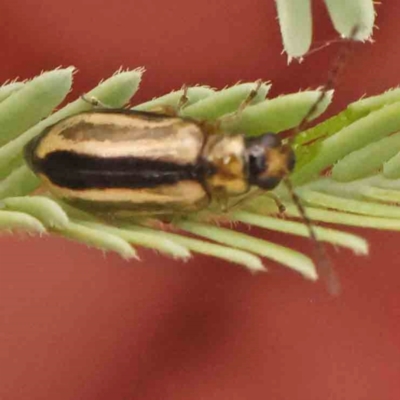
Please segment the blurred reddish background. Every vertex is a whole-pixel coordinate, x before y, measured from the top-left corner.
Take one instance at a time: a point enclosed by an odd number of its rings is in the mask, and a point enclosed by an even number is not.
[[[313,284],[282,267],[268,263],[271,273],[253,277],[238,266],[200,256],[186,264],[163,258],[148,251],[141,251],[142,262],[127,263],[114,255],[103,256],[101,252],[56,238],[1,238],[0,297],[0,400],[71,399],[99,400],[114,399],[300,399],[398,399],[400,395],[400,301],[399,234],[352,230],[371,239],[371,257],[356,257],[346,250],[330,251],[342,280],[344,291],[340,298],[332,299],[321,285]],[[172,1],[88,1],[15,0],[1,4],[0,42],[1,46],[0,81],[16,77],[27,78],[60,65],[77,67],[75,90],[77,96],[120,67],[146,66],[147,70],[137,101],[144,100],[187,84],[203,83],[218,87],[259,78],[273,81],[272,96],[322,84],[338,47],[333,46],[310,57],[302,64],[286,65],[286,57],[281,54],[281,44],[273,1],[268,0],[218,0],[214,2]],[[372,95],[399,84],[400,76],[398,3],[380,5],[374,45],[358,46],[337,88],[336,99],[331,113],[365,94]],[[316,2],[317,41],[336,37],[321,2]],[[264,231],[263,236],[300,249],[311,250],[308,241]]]

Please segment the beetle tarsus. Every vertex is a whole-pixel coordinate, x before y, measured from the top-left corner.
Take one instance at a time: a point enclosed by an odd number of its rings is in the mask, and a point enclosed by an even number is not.
[[[85,95],[81,95],[80,98],[85,102],[96,108],[100,108],[111,109],[114,108],[110,106],[105,104],[95,97],[94,96],[88,97]]]

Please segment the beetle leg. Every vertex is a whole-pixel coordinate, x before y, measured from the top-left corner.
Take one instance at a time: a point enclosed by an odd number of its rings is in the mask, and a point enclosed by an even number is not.
[[[230,204],[227,210],[229,212],[237,210],[240,206],[262,194],[267,196],[271,198],[275,203],[277,207],[279,216],[283,216],[286,210],[286,208],[280,199],[277,195],[271,192],[267,192],[261,189],[257,189],[248,193],[232,204]]]
[[[109,105],[102,102],[97,98],[93,96],[89,97],[85,95],[81,95],[80,98],[85,102],[89,104],[93,107],[99,109],[119,110],[125,109],[129,109],[132,107],[129,102],[125,105],[121,107],[114,107]]]
[[[276,194],[271,192],[266,192],[268,193],[264,193],[269,197],[272,198],[272,199],[275,203],[278,209],[279,215],[283,216],[285,214],[286,208],[285,206],[280,199]]]
[[[243,112],[252,102],[257,95],[260,88],[262,84],[262,80],[256,80],[256,87],[250,91],[246,98],[242,102],[239,106],[237,110],[231,114],[225,115],[212,122],[213,126],[213,129],[210,129],[210,133],[215,133],[223,131],[222,126],[223,124],[228,123],[228,124],[236,121],[240,119]]]
[[[169,105],[160,105],[156,106],[147,110],[146,111],[154,113],[171,117],[177,117],[177,112],[176,107]]]
[[[256,81],[256,87],[250,91],[247,97],[243,100],[238,109],[234,114],[240,114],[237,116],[241,116],[240,115],[247,106],[251,104],[254,99],[257,95],[262,84],[262,79],[261,81],[260,79]]]
[[[188,88],[185,84],[182,89],[184,91],[178,101],[176,106],[170,105],[160,105],[153,107],[147,111],[151,112],[172,117],[178,117],[181,110],[186,106],[189,101],[189,99],[187,95],[188,91]]]
[[[81,95],[80,98],[85,102],[96,108],[112,109],[116,107],[112,107],[101,102],[100,100],[93,96],[89,97],[88,97],[85,95]]]
[[[181,112],[183,108],[187,105],[189,101],[188,92],[188,88],[185,84],[182,88],[183,92],[177,104],[177,113]]]
[[[216,202],[214,203],[219,210],[219,211],[223,213],[227,213],[229,208],[229,197],[225,191],[221,189],[214,189],[211,195],[211,198]]]

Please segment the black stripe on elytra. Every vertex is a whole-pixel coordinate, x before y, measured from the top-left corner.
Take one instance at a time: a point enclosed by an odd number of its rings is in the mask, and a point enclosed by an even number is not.
[[[44,159],[34,159],[35,171],[44,174],[53,183],[62,187],[73,189],[132,188],[149,188],[167,184],[173,184],[183,180],[201,180],[203,167],[196,165],[180,165],[168,162],[128,157],[102,158],[65,151],[56,151],[48,154]]]

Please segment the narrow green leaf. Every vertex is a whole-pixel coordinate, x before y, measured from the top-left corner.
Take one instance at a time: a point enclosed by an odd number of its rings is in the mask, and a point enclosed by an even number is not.
[[[396,203],[400,203],[400,190],[393,190],[385,189],[374,187],[365,187],[360,190],[360,193],[365,197],[369,199],[385,202]]]
[[[93,246],[108,251],[113,251],[121,255],[121,257],[128,259],[131,258],[138,258],[134,249],[129,243],[120,237],[113,234],[84,226],[78,223],[69,221],[61,230],[53,230],[57,233],[62,236],[76,240],[88,245]]]
[[[390,218],[400,218],[400,208],[395,206],[388,205],[372,202],[368,202],[335,196],[311,190],[299,189],[298,191],[303,201],[315,206],[349,212],[351,213]]]
[[[201,120],[213,120],[226,114],[231,113],[236,111],[243,101],[247,98],[251,91],[257,89],[257,83],[253,82],[235,85],[215,93],[193,104],[186,107],[182,110],[181,115],[194,118]],[[263,83],[259,88],[256,95],[251,104],[256,104],[265,99],[266,96],[271,86],[270,84]]]
[[[349,154],[335,164],[332,169],[332,178],[337,181],[346,182],[365,177],[370,175],[379,170],[384,162],[399,153],[400,149],[400,133],[391,136],[370,144]],[[400,163],[397,169],[398,173],[398,177],[400,177]],[[388,177],[391,177],[390,173]]]
[[[189,250],[184,246],[170,239],[159,236],[157,231],[151,232],[135,231],[135,227],[131,225],[129,229],[114,227],[99,223],[84,221],[79,221],[80,224],[105,232],[107,232],[120,237],[130,243],[160,251],[175,258],[187,259],[191,257]]]
[[[20,90],[26,84],[23,82],[12,82],[10,83],[6,83],[1,86],[0,87],[0,102],[1,102],[10,96],[14,93]]]
[[[400,125],[400,102],[398,102],[384,107],[356,121],[322,142],[319,147],[319,152],[311,161],[302,168],[294,172],[291,179],[298,185],[303,184],[317,177],[321,171],[330,166],[351,152],[359,149],[374,141],[378,140],[396,131]]]
[[[307,207],[307,214],[312,220],[343,225],[360,227],[361,228],[369,228],[398,231],[400,230],[400,221],[397,219],[384,218],[372,216],[359,215],[336,211]],[[288,205],[286,209],[286,215],[301,218],[296,207],[293,205]]]
[[[26,196],[22,197],[10,197],[2,200],[8,210],[19,211],[33,216],[42,222],[46,226],[51,228],[54,227],[60,229],[67,225],[69,220],[67,215],[61,207],[55,202],[48,198],[41,196],[33,196],[31,197]]]
[[[64,69],[60,69],[44,73],[31,81],[26,83],[21,89],[0,103],[0,144],[3,144],[19,135],[49,115],[56,106],[60,104],[71,89],[72,81],[73,67]]]
[[[21,212],[10,211],[0,210],[0,230],[6,230],[10,231],[14,229],[26,231],[32,233],[37,233],[41,234],[46,232],[46,229],[41,222],[37,219],[31,216]]]
[[[379,194],[382,195],[385,191],[389,192],[393,192],[392,195],[400,190],[400,180],[391,180],[384,177],[380,174],[379,174],[349,182],[338,182],[329,177],[322,177],[299,188],[299,191],[303,189],[322,192],[347,199],[352,199],[365,200],[365,197],[373,197],[373,192],[379,199]],[[285,198],[289,198],[287,191],[284,195]],[[396,201],[394,200],[383,200],[386,201]]]
[[[227,131],[245,133],[250,136],[259,135],[268,132],[272,132],[276,133],[297,127],[320,95],[320,91],[316,90],[314,91],[307,91],[281,96],[268,101],[268,99],[255,105],[249,106],[246,108],[238,119],[228,120],[222,124],[222,128]],[[325,111],[331,101],[333,92],[329,91],[318,107],[315,114],[311,118],[315,118]]]
[[[184,92],[182,89],[156,98],[144,103],[135,106],[131,109],[142,111],[150,111],[164,105],[169,106],[176,107]],[[216,92],[215,90],[209,87],[205,86],[194,86],[188,88],[187,95],[189,100],[187,106],[194,104],[199,101],[206,98]]]
[[[307,151],[310,147],[300,147],[299,145],[308,143],[320,138],[326,138],[334,134],[349,125],[372,112],[377,110],[387,105],[395,103],[400,101],[400,89],[392,89],[384,93],[376,96],[367,97],[349,104],[345,110],[334,116],[305,131],[301,132],[294,138],[293,143],[294,147],[301,151]]]
[[[308,51],[311,45],[312,37],[312,26],[311,5],[310,0],[275,0],[276,2],[278,18],[285,52],[289,55],[289,61],[291,57],[301,57]]]
[[[400,178],[400,155],[399,148],[397,148],[397,154],[393,156],[393,157],[383,164],[383,175],[387,178],[391,179],[395,179]]]
[[[243,223],[267,229],[309,238],[309,232],[304,222],[299,222],[280,219],[274,217],[261,215],[244,211],[241,211],[233,213],[232,218]],[[341,231],[317,226],[313,226],[318,240],[348,248],[359,254],[368,254],[368,244],[366,240],[358,236]]]
[[[351,38],[363,41],[370,38],[373,30],[375,17],[374,4],[373,0],[325,0],[331,19],[336,30],[344,37]],[[352,37],[352,33],[355,27],[357,27],[357,32],[354,38]]]
[[[373,111],[377,110],[381,108],[386,105],[392,104],[400,101],[400,88],[393,88],[381,94],[374,96],[367,97],[354,102],[350,104],[347,108],[350,113],[358,118],[366,115]]]
[[[252,254],[244,251],[238,250],[232,248],[211,243],[196,239],[186,237],[173,233],[161,231],[157,231],[157,236],[167,238],[186,247],[187,248],[195,252],[223,259],[244,266],[253,272],[264,271],[265,269],[260,259]],[[136,232],[154,233],[155,231],[149,228],[133,226],[125,226],[125,227],[133,230]]]
[[[295,149],[298,147],[301,149],[300,145],[308,143],[320,138],[326,138],[331,136],[345,127],[354,121],[349,114],[347,109],[340,113],[324,121],[315,126],[296,135],[293,140],[293,145]],[[304,149],[306,150],[310,147],[306,147]]]
[[[293,250],[265,240],[252,237],[248,235],[223,228],[192,222],[184,221],[177,223],[178,227],[193,234],[202,236],[206,238],[235,248],[239,248],[273,260],[286,266],[298,272],[308,279],[317,280],[316,270],[311,259],[303,254]]]
[[[70,218],[75,220],[79,220],[79,223],[82,223],[83,221],[90,222],[99,222],[99,218],[97,217],[93,214],[87,211],[82,210],[72,206],[68,203],[56,197],[50,193],[46,193],[46,196],[59,205],[63,210]]]

